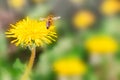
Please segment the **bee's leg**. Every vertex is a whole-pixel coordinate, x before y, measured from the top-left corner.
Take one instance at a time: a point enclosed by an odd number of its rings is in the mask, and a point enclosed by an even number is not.
[[[47,29],[49,29],[49,23],[47,23],[46,26]]]
[[[49,26],[45,27],[48,29],[49,29]]]
[[[46,22],[46,28],[48,29],[49,24],[50,23]]]
[[[49,20],[47,23],[47,27],[46,25],[47,28],[48,30],[51,24],[51,22]]]

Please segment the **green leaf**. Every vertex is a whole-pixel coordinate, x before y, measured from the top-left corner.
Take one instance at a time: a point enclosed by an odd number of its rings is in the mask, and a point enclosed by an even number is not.
[[[13,64],[13,68],[18,72],[24,72],[26,65],[22,63],[19,59],[16,59],[15,63]]]

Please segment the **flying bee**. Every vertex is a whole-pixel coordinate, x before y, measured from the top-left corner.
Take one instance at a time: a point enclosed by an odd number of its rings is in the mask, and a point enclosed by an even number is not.
[[[46,18],[40,18],[41,21],[46,21],[46,28],[49,29],[50,27],[50,26],[54,25],[54,21],[60,19],[61,17],[60,16],[56,17],[55,17],[52,15],[51,15]]]

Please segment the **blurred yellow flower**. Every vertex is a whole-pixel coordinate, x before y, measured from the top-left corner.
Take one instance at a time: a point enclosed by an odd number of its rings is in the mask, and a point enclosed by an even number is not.
[[[112,38],[107,36],[96,36],[98,37],[93,37],[87,40],[86,43],[86,47],[90,52],[95,53],[93,52],[102,54],[105,53],[113,53],[117,50],[118,46],[117,42]]]
[[[18,22],[14,25],[11,25],[11,28],[6,32],[7,36],[7,37],[11,37],[15,39],[10,43],[15,43],[17,47],[18,45],[27,46],[32,46],[33,44],[37,46],[40,46],[44,43],[48,43],[48,44],[52,42],[53,41],[55,41],[56,36],[57,38],[56,33],[54,27],[56,26],[50,26],[50,27],[48,30],[46,27],[46,22],[44,21],[38,21],[33,19],[28,18],[24,19],[23,20]]]
[[[86,71],[86,66],[83,62],[78,59],[74,59],[76,58],[72,59],[74,58],[70,59],[72,58],[68,59],[65,59],[59,60],[54,63],[54,68],[55,72],[56,72],[61,75],[83,75]]]
[[[11,7],[15,8],[16,9],[20,9],[25,5],[26,1],[24,0],[6,0],[8,1],[8,5]]]
[[[100,9],[102,13],[106,15],[110,15],[114,14],[118,12],[120,7],[120,4],[118,0],[107,0],[103,1],[103,3],[101,5]]]
[[[73,23],[76,27],[81,28],[86,28],[90,26],[94,23],[95,19],[95,15],[91,12],[87,10],[85,10],[77,12],[73,18]]]

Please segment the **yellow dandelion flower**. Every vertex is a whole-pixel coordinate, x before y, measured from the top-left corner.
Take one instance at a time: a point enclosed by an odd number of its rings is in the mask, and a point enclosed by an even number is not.
[[[46,21],[40,21],[28,18],[27,18],[25,19],[24,19],[18,22],[14,25],[11,25],[11,28],[6,32],[6,36],[9,37],[14,38],[14,40],[10,43],[14,43],[17,45],[15,46],[21,45],[26,47],[29,46],[31,51],[31,56],[28,64],[26,68],[25,72],[22,77],[21,80],[28,80],[29,76],[30,73],[34,62],[36,49],[37,46],[41,46],[45,43],[52,43],[52,41],[55,41],[56,36],[57,38],[56,33],[54,27],[56,26],[52,25],[51,25],[48,30],[46,27]]]
[[[91,12],[87,10],[85,10],[77,12],[73,18],[73,24],[78,28],[86,28],[90,26],[94,23],[95,19],[95,15]]]
[[[58,73],[60,75],[81,75],[85,74],[86,70],[86,67],[84,63],[78,59],[61,59],[63,60],[59,60],[54,63],[54,71]]]
[[[103,14],[107,15],[111,15],[117,13],[119,11],[120,5],[119,1],[115,0],[107,0],[103,1],[103,3],[101,5],[100,9]]]
[[[23,20],[18,22],[14,25],[11,25],[12,28],[10,29],[6,32],[7,36],[7,37],[11,37],[15,39],[10,43],[15,43],[17,47],[19,45],[28,46],[32,46],[33,44],[37,46],[40,46],[44,44],[42,43],[48,43],[48,44],[55,40],[54,38],[58,37],[56,35],[56,33],[54,29],[55,26],[50,26],[50,27],[48,30],[46,27],[46,22],[44,21],[38,21],[33,19],[27,18]]]
[[[112,38],[111,37],[103,36],[99,36],[97,37],[93,37],[87,40],[86,43],[86,47],[89,51],[95,53],[93,52],[98,53],[102,54],[101,53],[103,54],[104,53],[113,53],[117,50],[118,46],[117,42]]]
[[[20,9],[25,5],[26,1],[24,0],[6,0],[8,1],[8,5],[11,7],[15,8],[16,9]]]

